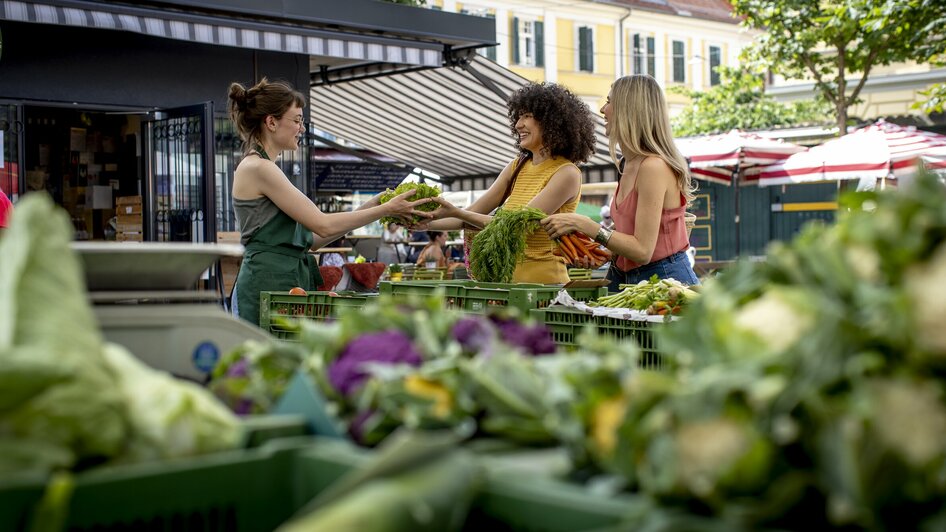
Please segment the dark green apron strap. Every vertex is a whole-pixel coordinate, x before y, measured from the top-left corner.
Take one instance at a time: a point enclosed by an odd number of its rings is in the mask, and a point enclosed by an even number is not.
[[[321,275],[318,263],[317,262],[312,254],[307,254],[308,267],[310,272],[312,290],[319,290],[317,289],[325,283]]]

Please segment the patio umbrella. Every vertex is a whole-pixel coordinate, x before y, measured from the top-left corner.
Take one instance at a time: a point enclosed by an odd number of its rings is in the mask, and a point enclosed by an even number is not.
[[[691,175],[695,178],[728,185],[742,185],[755,182],[762,167],[783,161],[793,154],[804,152],[806,147],[786,142],[779,139],[771,139],[738,130],[733,130],[725,134],[676,139],[676,144],[681,153],[688,159]],[[733,194],[735,213],[735,251],[738,256],[740,245],[739,240],[740,215],[739,186],[734,186]]]
[[[779,139],[771,139],[738,130],[733,130],[725,134],[676,139],[676,144],[681,153],[688,159],[693,177],[727,185],[734,184],[741,178],[751,180],[758,172],[759,167],[781,162],[793,154],[805,151],[806,147],[786,142]]]
[[[888,145],[891,157],[890,168],[894,177],[900,178],[913,175],[919,168],[918,162],[922,160],[926,167],[934,170],[941,170],[946,169],[946,135],[920,130],[912,126],[902,126],[887,122],[882,119],[865,129],[873,128],[882,132]]]
[[[901,178],[913,175],[919,167],[921,161],[934,170],[946,169],[946,136],[880,121],[839,138],[830,140],[806,152],[793,155],[781,163],[764,168],[759,175],[759,184],[763,186],[854,179],[871,182],[879,178],[893,177]]]

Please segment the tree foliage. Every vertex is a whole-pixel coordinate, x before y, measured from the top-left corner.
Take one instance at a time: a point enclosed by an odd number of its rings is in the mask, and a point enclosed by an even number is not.
[[[744,27],[764,32],[746,52],[744,58],[789,78],[814,80],[816,89],[835,109],[838,126],[842,132],[846,130],[848,109],[858,98],[873,69],[878,66],[909,60],[925,61],[942,51],[944,44],[942,32],[946,3],[941,0],[732,0],[735,14],[742,17]]]
[[[696,91],[682,87],[672,87],[670,91],[686,95],[692,103],[673,119],[674,136],[686,136],[726,132],[733,129],[749,130],[823,122],[825,117],[830,111],[830,106],[821,98],[788,103],[777,102],[773,97],[764,94],[763,78],[738,68],[718,67],[721,83],[704,91]]]

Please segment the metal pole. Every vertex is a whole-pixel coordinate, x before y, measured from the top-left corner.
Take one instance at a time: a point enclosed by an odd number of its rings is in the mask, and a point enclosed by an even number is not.
[[[739,180],[740,168],[740,164],[737,163],[732,174],[732,186],[734,189],[734,209],[735,213],[734,217],[735,233],[735,255],[738,259],[740,252],[740,242],[741,238],[740,225],[740,185]]]

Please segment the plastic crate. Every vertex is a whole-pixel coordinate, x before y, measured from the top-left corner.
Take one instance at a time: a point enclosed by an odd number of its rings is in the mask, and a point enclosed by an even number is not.
[[[446,278],[446,268],[438,268],[432,269],[422,268],[418,268],[414,271],[413,280],[442,280]]]
[[[592,278],[592,270],[588,269],[578,268],[569,268],[567,271],[570,280],[587,280]]]
[[[494,307],[514,307],[524,313],[549,306],[561,290],[561,286],[552,285],[528,284],[483,283],[475,281],[468,281],[464,286],[459,306],[467,312],[478,313],[483,313]],[[606,295],[607,291],[606,287],[583,287],[581,288],[566,288],[567,292],[577,301],[588,301],[595,300]]]
[[[379,285],[379,292],[382,296],[386,294],[394,297],[401,298],[419,297],[424,298],[429,297],[441,290],[444,295],[447,308],[457,308],[456,299],[463,287],[463,281],[449,280],[409,280],[399,282],[382,281]]]
[[[401,297],[408,297],[413,295],[425,297],[432,295],[439,289],[443,290],[447,307],[459,309],[471,313],[484,313],[495,307],[514,307],[525,313],[532,309],[547,307],[563,287],[559,286],[523,283],[488,283],[471,280],[445,280],[443,281],[404,281],[396,283],[382,282],[379,286],[380,293]],[[607,294],[607,287],[583,287],[566,289],[573,298],[579,301],[595,300]]]
[[[316,291],[311,291],[306,295],[292,295],[284,291],[262,291],[260,297],[260,327],[278,338],[289,339],[293,338],[293,332],[275,322],[277,317],[292,318],[304,318],[316,320],[324,320],[338,316],[342,308],[361,308],[377,294],[342,291],[338,292]]]
[[[226,452],[190,459],[101,468],[77,474],[63,529],[73,532],[95,531],[126,532],[145,530],[204,532],[230,531],[241,532],[273,530],[288,520],[313,498],[353,471],[366,466],[375,453],[343,441],[319,438],[296,438],[271,442],[259,449]],[[582,487],[541,476],[492,472],[474,501],[463,530],[493,529],[559,532],[617,526],[626,514],[634,510],[635,496],[605,497],[591,494]],[[15,532],[31,529],[35,509],[45,493],[44,480],[6,477],[0,481],[0,530]]]
[[[662,326],[661,322],[627,320],[603,316],[597,316],[572,308],[556,306],[529,311],[532,317],[546,324],[549,329],[556,344],[566,347],[577,347],[577,337],[581,330],[591,322],[598,333],[619,340],[635,341],[641,352],[640,366],[644,369],[660,370],[662,363],[662,357],[654,333],[654,328]]]
[[[507,474],[492,474],[474,502],[463,529],[467,531],[490,530],[512,530],[530,532],[562,532],[604,530],[622,530],[621,521],[647,503],[643,499],[630,495],[623,495],[611,497],[593,494],[581,486],[539,476],[511,472]]]
[[[340,465],[331,442],[314,445],[311,438],[273,441],[258,449],[218,453],[194,458],[121,466],[106,466],[75,475],[75,489],[68,504],[68,514],[63,529],[73,532],[106,530],[113,532],[148,530],[187,530],[193,532],[274,530],[321,489],[331,484],[351,467],[347,464]],[[45,483],[42,479],[11,478],[7,476],[0,483],[0,530],[9,531],[30,530],[36,506],[44,495]]]

